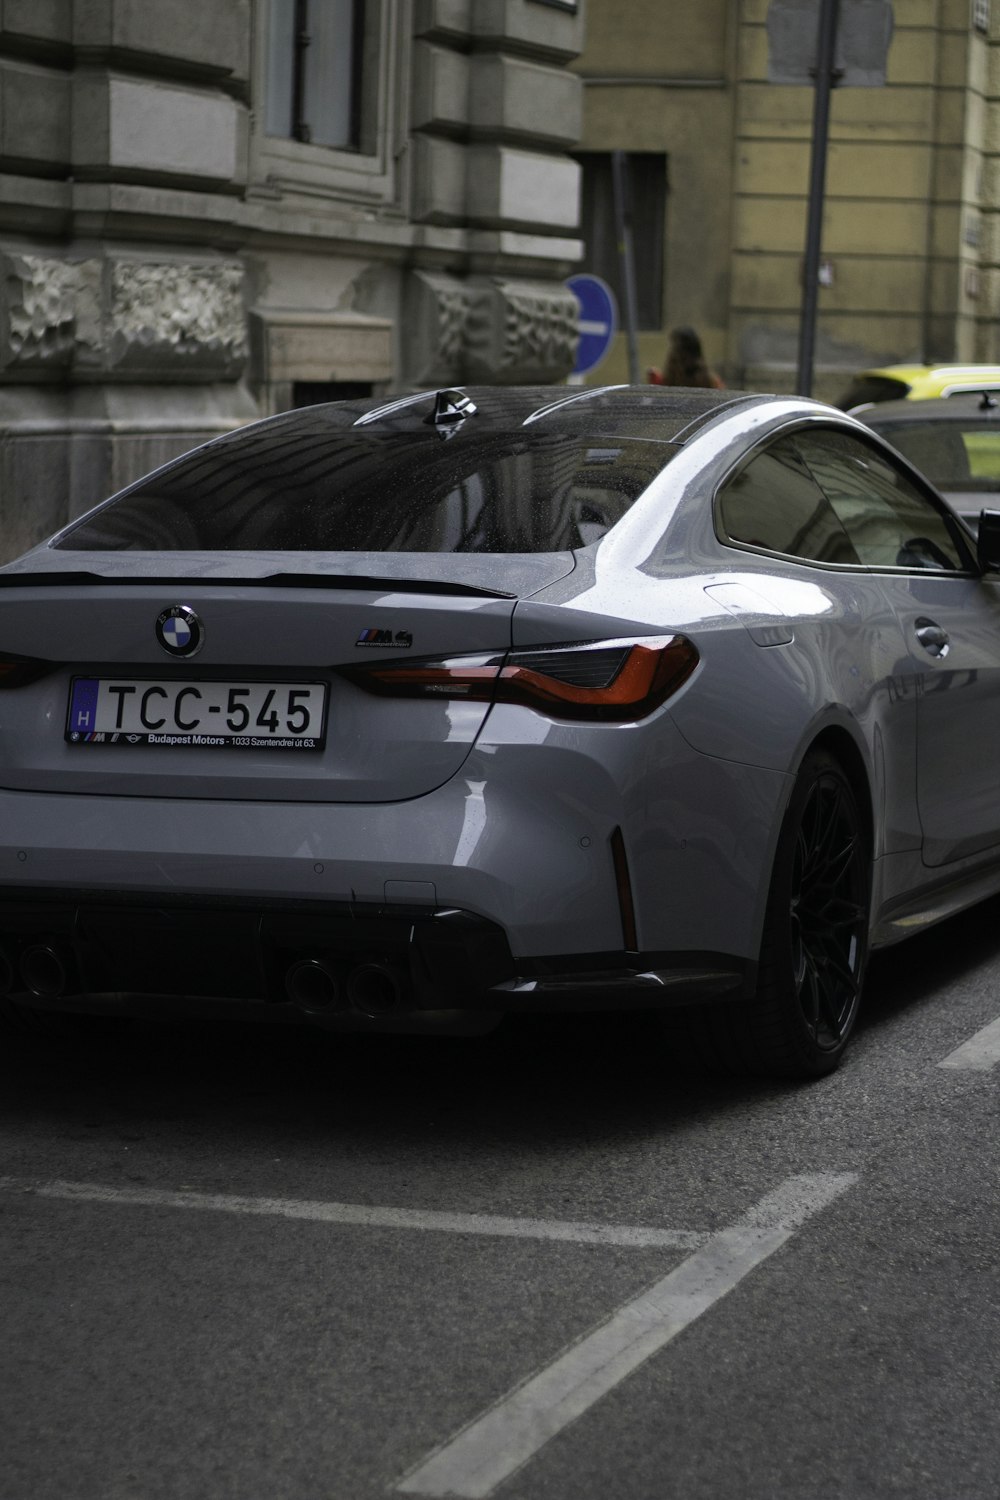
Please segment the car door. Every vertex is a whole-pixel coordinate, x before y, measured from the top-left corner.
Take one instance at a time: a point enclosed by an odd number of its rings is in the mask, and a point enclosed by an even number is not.
[[[877,576],[900,623],[918,689],[916,724],[917,796],[925,863],[937,867],[1000,845],[1000,584],[980,574],[956,524],[929,490],[925,491],[881,449],[852,434],[819,428],[799,435],[800,449],[851,538],[861,562]]]
[[[710,599],[736,616],[763,652],[750,690],[770,697],[773,717],[761,723],[751,757],[766,765],[786,734],[794,740],[801,732],[797,706],[782,724],[778,702],[797,703],[796,697],[767,692],[768,673],[801,672],[800,687],[818,709],[836,709],[854,721],[870,748],[877,815],[877,848],[880,855],[917,851],[921,844],[915,793],[916,690],[896,615],[887,602],[878,578],[862,565],[851,540],[798,449],[799,430],[782,431],[757,447],[727,475],[716,496],[715,533],[727,544],[773,557],[763,571],[713,579],[705,589]],[[732,712],[732,704],[722,698],[713,727],[717,754],[728,731],[733,759],[746,752],[746,731],[754,716]],[[688,724],[682,730],[696,744]]]

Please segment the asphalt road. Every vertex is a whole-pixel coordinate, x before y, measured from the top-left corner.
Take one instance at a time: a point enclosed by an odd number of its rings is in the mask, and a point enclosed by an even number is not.
[[[864,1022],[846,1064],[834,1078],[806,1087],[705,1081],[669,1061],[646,1025],[522,1028],[481,1040],[339,1038],[247,1028],[138,1025],[121,1039],[61,1047],[6,1042],[0,1057],[0,1497],[21,1500],[384,1500],[395,1495],[493,1495],[505,1500],[812,1500],[817,1497],[995,1500],[1000,1493],[1000,1222],[998,1203],[1000,1045],[953,1055],[1000,1016],[1000,903],[993,902],[879,959],[871,971]]]

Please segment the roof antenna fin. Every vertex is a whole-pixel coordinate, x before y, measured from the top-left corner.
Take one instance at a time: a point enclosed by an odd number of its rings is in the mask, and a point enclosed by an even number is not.
[[[477,408],[464,392],[457,389],[443,389],[436,393],[433,413],[424,419],[426,424],[435,427],[439,437],[445,440],[449,439],[457,433],[468,417],[476,414]]]

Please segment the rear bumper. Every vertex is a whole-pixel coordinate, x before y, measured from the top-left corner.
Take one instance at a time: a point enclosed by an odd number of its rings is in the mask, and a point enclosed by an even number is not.
[[[673,967],[653,960],[664,953],[757,955],[773,845],[790,779],[781,773],[710,758],[691,750],[665,715],[642,726],[561,726],[504,705],[495,710],[460,774],[423,798],[385,803],[272,803],[106,796],[97,784],[89,793],[0,792],[0,893],[19,891],[28,897],[70,890],[93,904],[116,901],[120,892],[144,893],[148,905],[186,896],[218,909],[232,902],[259,910],[281,901],[306,909],[378,910],[411,906],[424,915],[459,908],[501,928],[525,977],[539,976],[522,965],[551,955],[620,954],[633,941],[623,913],[612,842],[620,829],[630,877],[637,948],[647,957],[640,970]]]
[[[105,895],[69,890],[28,891],[0,890],[0,986],[18,1002],[45,1008],[144,1011],[167,1007],[174,1014],[253,1013],[258,1019],[373,1024],[447,1011],[483,1015],[530,1011],[661,1008],[721,997],[737,998],[753,989],[753,966],[731,955],[704,953],[650,954],[616,952],[515,960],[502,927],[465,910],[368,903],[216,900],[177,895]]]

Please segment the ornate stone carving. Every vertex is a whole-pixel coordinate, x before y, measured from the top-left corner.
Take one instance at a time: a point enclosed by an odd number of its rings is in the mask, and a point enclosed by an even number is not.
[[[469,283],[443,273],[420,271],[411,274],[407,284],[404,323],[404,357],[408,379],[417,385],[448,384],[463,378],[465,340],[476,294]]]
[[[235,377],[241,370],[247,355],[246,321],[242,303],[243,268],[237,264],[153,264],[118,259],[111,267],[110,346],[111,363],[117,368],[143,366],[161,367],[167,378],[176,378],[182,369],[198,368],[216,378]]]
[[[567,289],[553,284],[497,279],[478,285],[474,307],[466,329],[465,367],[467,379],[503,383],[549,383],[565,377],[572,370],[578,338],[578,302]]]
[[[22,254],[10,254],[2,256],[2,339],[0,343],[0,364],[26,371],[69,366],[79,347],[96,348],[100,340],[101,262],[95,259],[72,262],[50,257]]]
[[[242,303],[243,267],[237,263],[148,263],[124,258],[72,260],[26,254],[5,254],[0,271],[0,366],[11,379],[36,378],[44,371],[57,369],[64,378],[162,380],[237,379],[247,357],[246,320]]]

